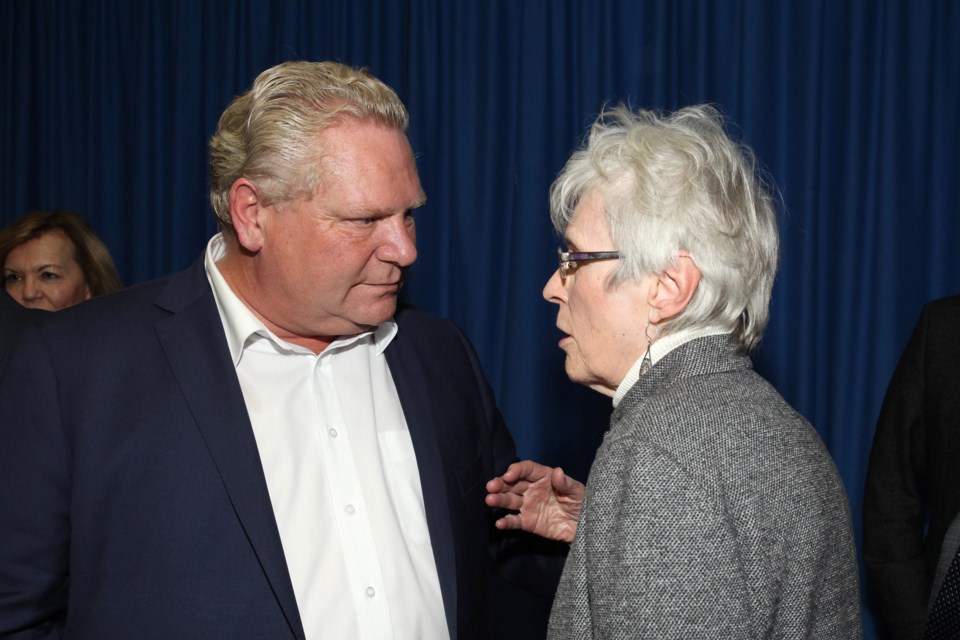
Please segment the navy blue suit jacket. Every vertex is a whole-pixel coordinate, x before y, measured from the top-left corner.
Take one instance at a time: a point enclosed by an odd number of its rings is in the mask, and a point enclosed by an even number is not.
[[[4,291],[0,288],[0,367],[2,367],[7,351],[14,342],[21,331],[33,321],[38,319],[48,312],[24,308],[19,304]]]
[[[200,259],[190,270],[52,314],[14,348],[0,391],[0,636],[103,638],[303,638],[304,635],[255,441],[212,294]],[[516,453],[473,349],[456,326],[414,309],[397,312],[398,333],[386,352],[415,449],[446,614],[452,638],[488,638],[497,608],[489,605],[513,570],[526,572],[524,553],[513,553],[518,536],[501,534],[492,527],[493,514],[484,504],[485,480],[503,471]]]

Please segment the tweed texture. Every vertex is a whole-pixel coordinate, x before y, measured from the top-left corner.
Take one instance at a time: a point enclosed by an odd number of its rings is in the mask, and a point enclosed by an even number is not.
[[[687,342],[668,354],[628,392],[613,414],[611,424],[591,469],[580,521],[552,611],[549,637],[556,639],[615,638],[861,638],[857,568],[849,508],[843,485],[827,450],[813,428],[753,371],[749,358],[738,354],[728,336],[711,336]]]

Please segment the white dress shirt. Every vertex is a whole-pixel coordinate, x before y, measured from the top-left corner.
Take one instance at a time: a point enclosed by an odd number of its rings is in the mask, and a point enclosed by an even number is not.
[[[384,352],[398,330],[390,320],[373,331],[335,341],[319,354],[277,338],[235,295],[214,264],[227,252],[220,233],[209,242],[205,262],[256,440],[296,599],[307,639],[326,638],[384,639],[449,638],[435,562],[426,519],[417,464],[410,435]]]

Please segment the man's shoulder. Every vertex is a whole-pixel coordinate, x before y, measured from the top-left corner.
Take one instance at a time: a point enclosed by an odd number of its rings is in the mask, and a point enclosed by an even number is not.
[[[398,308],[394,318],[398,326],[398,330],[415,339],[435,339],[439,340],[462,339],[463,332],[455,323],[408,304],[402,304]]]
[[[435,322],[444,323],[449,322],[433,314],[408,303],[400,303],[395,314],[395,318],[398,323],[403,322]]]
[[[924,306],[922,315],[914,330],[914,345],[922,345],[923,350],[936,364],[933,369],[939,371],[943,366],[950,370],[956,370],[957,359],[960,355],[960,295],[933,300]]]
[[[4,292],[0,291],[0,362],[1,364],[7,351],[15,342],[20,333],[33,323],[50,314],[48,312],[32,309],[28,309],[21,306]]]
[[[472,370],[481,368],[475,348],[465,333],[456,323],[409,305],[402,305],[397,311],[394,317],[397,324],[397,334],[387,351],[388,357],[401,357],[405,354],[417,353],[422,361],[436,364],[448,371],[463,366]]]
[[[25,326],[31,322],[48,314],[49,312],[34,309],[30,309],[23,307],[12,298],[4,292],[0,290],[0,327],[4,330]]]
[[[205,294],[212,295],[202,269],[196,274],[196,266],[187,270],[171,274],[110,293],[95,297],[80,304],[49,315],[42,323],[49,335],[61,335],[68,339],[77,332],[88,333],[99,328],[114,334],[138,330],[146,323],[151,323],[170,315]]]
[[[947,320],[954,321],[960,317],[960,295],[954,295],[933,300],[927,303],[924,307],[924,311],[934,322]]]

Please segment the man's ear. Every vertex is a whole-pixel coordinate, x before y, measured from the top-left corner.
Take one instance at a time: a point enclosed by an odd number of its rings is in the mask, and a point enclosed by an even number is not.
[[[665,271],[657,276],[656,280],[651,289],[649,301],[650,311],[649,321],[653,324],[657,324],[671,319],[679,315],[689,303],[697,289],[701,278],[701,272],[687,252],[681,252],[677,261]]]
[[[255,253],[263,247],[263,233],[261,217],[264,213],[265,205],[256,185],[245,178],[238,178],[231,186],[229,196],[231,217],[239,245],[248,251]]]

